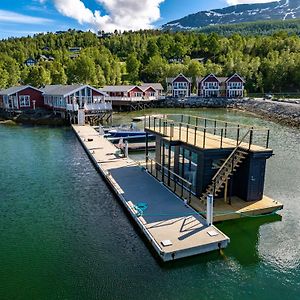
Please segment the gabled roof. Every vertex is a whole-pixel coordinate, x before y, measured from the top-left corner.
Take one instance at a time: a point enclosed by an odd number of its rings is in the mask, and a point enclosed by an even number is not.
[[[236,76],[240,78],[243,82],[244,83],[245,83],[245,79],[242,77],[237,73],[234,74],[226,79],[226,82],[230,80],[231,79]]]
[[[139,88],[143,93],[143,89],[141,87],[134,85],[117,85],[113,86],[104,86],[101,90],[107,93],[108,92],[129,92],[135,88]]]
[[[226,82],[228,79],[228,77],[218,77],[211,73],[211,74],[208,75],[204,77],[198,77],[197,80],[198,85],[201,82],[206,80],[207,79],[212,76],[218,80],[220,84],[221,83]]]
[[[213,77],[219,81],[220,83],[221,81],[217,76],[212,73],[210,74],[206,75],[208,76],[202,77],[201,76],[202,79],[197,82],[201,82],[206,80],[211,77]]]
[[[163,90],[163,87],[161,83],[142,83],[141,88],[153,87],[155,90]]]
[[[88,85],[75,84],[73,85],[47,85],[43,88],[40,90],[42,90],[44,95],[61,96],[66,97],[83,89],[87,87],[91,88],[93,90],[102,94],[106,96],[106,94],[102,91],[93,87]]]
[[[29,85],[24,86],[24,85],[22,86],[16,86],[8,88],[4,90],[2,90],[0,91],[0,95],[5,95],[9,96],[19,92],[25,89],[30,88],[36,90],[40,92],[42,92],[42,90],[31,86]]]
[[[189,78],[184,75],[181,73],[177,76],[172,78],[167,78],[166,81],[168,83],[172,83],[179,77],[183,77],[190,83],[192,82],[192,78]]]

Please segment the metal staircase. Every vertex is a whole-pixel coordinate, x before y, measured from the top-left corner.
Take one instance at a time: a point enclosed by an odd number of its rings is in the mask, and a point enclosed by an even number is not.
[[[214,176],[211,183],[207,188],[200,198],[201,203],[206,204],[207,196],[210,194],[214,196],[218,196],[218,195],[222,190],[224,188],[227,181],[232,176],[233,176],[236,171],[240,166],[247,156],[248,152],[240,149],[240,146],[250,132],[251,135],[251,131],[250,129],[240,141],[236,147],[228,157]]]

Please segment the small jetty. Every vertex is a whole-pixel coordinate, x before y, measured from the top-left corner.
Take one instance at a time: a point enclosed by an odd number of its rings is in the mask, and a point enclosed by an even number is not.
[[[115,145],[102,136],[92,127],[88,125],[72,125],[73,130],[96,168],[103,176],[129,213],[133,221],[137,224],[160,258],[164,261],[169,261],[194,255],[224,248],[228,245],[230,239],[216,227],[212,223],[212,215],[209,220],[204,218],[190,206],[156,178],[144,167],[127,157],[121,156]]]

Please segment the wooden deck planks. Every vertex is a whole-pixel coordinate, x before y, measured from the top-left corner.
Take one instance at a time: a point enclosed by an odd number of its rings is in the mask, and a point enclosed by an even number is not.
[[[246,202],[238,197],[232,197],[231,204],[225,203],[223,199],[215,199],[214,212],[214,222],[236,219],[249,216],[254,216],[271,213],[278,210],[282,209],[283,205],[279,202],[272,199],[264,195],[262,199],[257,201],[250,202]],[[202,212],[206,210],[205,206],[195,197],[193,197],[191,202],[191,206],[195,208],[198,211]]]

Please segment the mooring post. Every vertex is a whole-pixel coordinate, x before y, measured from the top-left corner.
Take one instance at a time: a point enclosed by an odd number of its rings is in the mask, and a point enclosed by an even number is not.
[[[129,155],[129,153],[128,148],[129,148],[128,145],[128,141],[125,141],[125,157],[127,158]]]
[[[213,206],[214,198],[212,194],[209,194],[207,197],[207,206],[206,217],[207,225],[210,226],[213,224]]]

